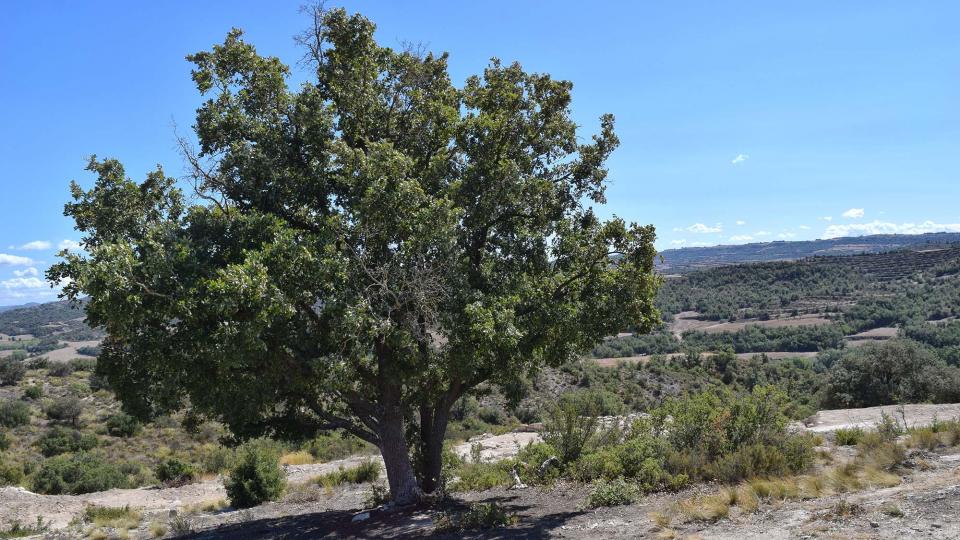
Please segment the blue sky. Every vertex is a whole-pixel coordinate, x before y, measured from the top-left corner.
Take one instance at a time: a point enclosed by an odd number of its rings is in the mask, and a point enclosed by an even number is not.
[[[574,115],[589,136],[603,112],[615,113],[622,145],[611,161],[609,204],[601,212],[658,226],[660,248],[890,232],[960,231],[960,41],[955,38],[960,2],[601,2],[395,2],[344,2],[376,21],[381,43],[421,42],[434,51],[449,51],[454,81],[481,71],[492,55],[574,82]],[[93,179],[83,171],[87,155],[118,157],[137,180],[159,162],[173,175],[185,171],[175,149],[174,128],[188,134],[198,99],[183,56],[220,42],[231,26],[242,27],[261,52],[294,64],[301,55],[291,37],[306,25],[295,2],[23,2],[7,4],[0,22],[0,99],[4,104],[0,135],[0,305],[52,299],[56,293],[40,282],[58,247],[79,239],[62,212],[71,178],[89,186]]]

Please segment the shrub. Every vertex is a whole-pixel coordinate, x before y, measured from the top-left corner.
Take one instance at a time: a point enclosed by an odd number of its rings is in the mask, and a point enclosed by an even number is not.
[[[479,408],[478,417],[484,422],[493,425],[503,425],[507,423],[507,417],[505,413],[498,408],[487,407]]]
[[[363,483],[374,482],[379,478],[381,467],[378,462],[370,460],[362,463],[356,467],[347,469],[340,467],[337,471],[326,474],[316,478],[315,480],[318,484],[328,487],[338,486],[347,483],[359,484]]]
[[[0,452],[7,450],[11,444],[11,440],[9,435],[5,432],[0,432]]]
[[[36,385],[32,385],[25,388],[23,396],[25,399],[36,400],[40,399],[43,395],[43,387],[38,384]]]
[[[494,463],[463,463],[457,471],[458,478],[450,487],[451,491],[482,491],[496,487],[512,485],[513,481],[510,472],[512,463],[508,460]]]
[[[279,454],[276,448],[264,439],[258,439],[247,443],[240,447],[237,454],[236,462],[231,470],[230,475],[225,487],[232,506],[239,508],[245,508],[255,506],[267,501],[276,500],[282,495],[286,482],[285,476],[279,464]]]
[[[231,468],[234,460],[234,453],[232,449],[217,445],[208,444],[201,447],[199,460],[201,470],[205,473],[218,474]]]
[[[65,397],[54,400],[46,409],[46,415],[51,421],[74,425],[75,426],[79,424],[79,418],[82,412],[82,407],[79,399],[72,397]]]
[[[436,532],[459,532],[478,529],[488,529],[509,526],[518,521],[516,514],[509,512],[496,502],[490,503],[472,503],[465,512],[457,514],[445,514],[437,521]]]
[[[131,487],[128,479],[120,467],[94,454],[84,452],[80,453],[58,456],[45,460],[33,478],[33,491],[38,493],[54,495],[61,494],[81,494],[107,490],[114,488],[122,488]]]
[[[53,363],[48,370],[48,375],[54,377],[66,377],[72,374],[74,370],[73,366],[69,363]]]
[[[931,351],[915,341],[904,339],[893,339],[880,344],[870,344],[844,351],[828,371],[825,397],[826,405],[848,407],[865,407],[902,402],[918,402],[931,401],[939,403],[954,402],[960,399],[960,369],[948,366]]]
[[[120,437],[131,437],[136,435],[142,430],[142,426],[136,418],[124,413],[117,413],[109,417],[106,422],[107,431],[111,436]]]
[[[21,464],[14,462],[6,462],[0,454],[0,487],[7,486],[15,486],[20,484],[26,475]]]
[[[10,428],[14,428],[20,426],[29,424],[30,420],[30,409],[28,405],[22,402],[13,400],[6,400],[0,403],[0,426]]]
[[[155,472],[158,479],[168,485],[182,485],[192,482],[197,476],[196,468],[191,464],[174,457],[169,457],[159,462],[156,467]]]
[[[369,453],[375,449],[371,444],[355,436],[345,433],[322,433],[304,445],[302,449],[309,452],[316,460],[324,462],[347,457],[360,453]]]
[[[560,404],[551,410],[549,416],[545,421],[542,436],[544,441],[557,450],[559,459],[565,464],[576,461],[596,434],[599,423],[593,409],[584,407],[584,403],[571,400],[561,400]]]
[[[835,438],[836,444],[842,446],[854,446],[858,444],[864,435],[864,430],[860,428],[842,428],[835,431]]]
[[[78,430],[70,429],[60,426],[55,426],[44,433],[35,443],[43,456],[50,457],[66,453],[86,451],[93,449],[97,444],[97,439],[95,435],[91,434],[81,434]]]
[[[142,516],[140,512],[127,506],[119,507],[110,507],[91,505],[84,508],[83,520],[96,526],[125,530],[131,529],[138,526]]]
[[[598,507],[626,505],[631,503],[639,496],[640,491],[637,485],[629,482],[622,478],[618,478],[611,481],[601,479],[594,484],[594,488],[589,495],[587,502],[588,506],[594,508]]]
[[[50,363],[49,359],[44,356],[33,358],[26,360],[28,369],[46,369],[49,367]]]
[[[97,362],[96,358],[73,358],[69,363],[73,371],[79,371],[92,372],[96,368]]]
[[[0,358],[0,386],[14,385],[20,381],[26,373],[27,369],[23,362],[10,357]]]

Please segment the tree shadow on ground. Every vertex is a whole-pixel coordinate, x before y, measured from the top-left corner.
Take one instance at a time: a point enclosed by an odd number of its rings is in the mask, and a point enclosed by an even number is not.
[[[439,534],[434,534],[434,519],[444,512],[459,512],[467,509],[468,503],[458,500],[449,500],[439,507],[416,507],[390,511],[373,510],[369,512],[369,518],[361,521],[351,521],[360,511],[340,511],[334,510],[272,518],[265,518],[233,524],[222,525],[216,528],[191,534],[185,537],[196,540],[221,539],[314,539],[318,538],[379,539],[420,538],[429,537],[445,539],[459,538],[488,539],[538,539],[550,537],[552,531],[583,512],[579,510],[558,512],[540,515],[529,515],[534,506],[517,501],[517,497],[494,496],[477,502],[496,502],[518,515],[520,519],[516,525],[510,527]]]

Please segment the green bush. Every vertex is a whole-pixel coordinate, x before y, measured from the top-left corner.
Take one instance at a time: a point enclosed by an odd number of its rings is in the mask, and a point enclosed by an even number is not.
[[[134,417],[124,413],[117,413],[109,417],[106,422],[107,431],[111,436],[118,437],[131,437],[139,434],[142,429],[141,423]]]
[[[70,429],[60,426],[55,426],[43,434],[35,443],[43,456],[50,457],[66,453],[86,451],[90,450],[97,446],[97,439],[95,435],[91,434],[81,434],[78,430]]]
[[[40,399],[43,395],[43,389],[42,385],[36,384],[38,385],[32,385],[25,388],[23,397],[26,399],[35,400]]]
[[[232,506],[239,508],[245,508],[255,506],[265,502],[278,499],[284,491],[286,480],[284,473],[279,464],[279,453],[274,445],[263,439],[258,439],[245,444],[238,449],[236,461],[231,471],[225,487]]]
[[[16,486],[21,484],[25,476],[25,473],[21,464],[14,462],[8,462],[4,460],[2,455],[0,455],[0,487],[9,486]]]
[[[73,366],[68,363],[52,363],[48,369],[48,375],[52,377],[66,377],[71,375],[74,371]]]
[[[75,397],[64,397],[54,400],[46,409],[46,417],[52,421],[61,423],[70,424],[75,426],[79,424],[79,419],[82,412],[82,408],[80,400]]]
[[[192,482],[197,476],[196,468],[191,464],[174,457],[169,457],[159,462],[156,467],[155,472],[158,479],[168,485],[181,485]]]
[[[509,526],[517,522],[517,516],[503,508],[499,503],[494,502],[490,503],[472,503],[465,512],[457,514],[448,513],[439,518],[436,527],[436,532],[461,532],[469,530],[486,529]]]
[[[68,363],[74,371],[79,371],[92,372],[96,368],[97,362],[96,358],[74,358]]]
[[[9,435],[5,432],[0,432],[0,452],[7,450],[11,444],[11,439]]]
[[[550,411],[548,418],[545,420],[542,435],[544,441],[558,451],[557,457],[565,464],[571,463],[577,460],[596,436],[599,425],[599,421],[596,415],[596,409],[587,402],[568,399],[562,399],[560,403]]]
[[[0,386],[14,385],[20,381],[26,373],[27,369],[23,362],[10,357],[0,358]]]
[[[640,490],[636,484],[627,481],[623,478],[617,478],[610,481],[602,479],[597,481],[588,497],[587,502],[588,506],[592,508],[624,505],[633,503],[640,494]]]
[[[370,460],[364,462],[357,466],[352,468],[345,468],[341,467],[337,471],[326,474],[316,479],[319,484],[326,486],[337,486],[348,483],[359,484],[371,482],[375,482],[379,477],[381,470],[381,466],[379,462]]]
[[[234,450],[218,445],[208,444],[201,447],[199,460],[200,468],[203,473],[218,474],[231,468],[234,461]]]
[[[860,428],[840,428],[835,431],[835,441],[837,445],[844,446],[854,446],[858,444],[863,437],[865,432]]]
[[[22,402],[13,400],[0,401],[0,426],[10,428],[16,427],[29,424],[30,420],[30,409],[28,405]]]
[[[111,489],[132,487],[128,478],[120,467],[95,454],[83,452],[58,456],[45,460],[33,478],[33,491],[43,494],[83,494]]]
[[[349,433],[322,433],[302,446],[301,449],[307,451],[317,460],[323,462],[345,458],[360,453],[370,453],[376,449],[371,444]]]

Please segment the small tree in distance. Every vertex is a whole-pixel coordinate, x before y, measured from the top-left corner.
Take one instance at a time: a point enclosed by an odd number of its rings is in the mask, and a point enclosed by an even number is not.
[[[608,335],[629,327],[647,330],[659,319],[652,300],[660,280],[653,271],[655,229],[597,217],[588,204],[605,202],[606,160],[618,144],[611,115],[604,116],[591,142],[581,141],[570,115],[571,84],[496,61],[458,89],[449,80],[446,56],[380,47],[374,39],[374,25],[363,16],[315,7],[309,31],[299,37],[316,77],[295,89],[288,88],[289,68],[276,58],[260,56],[235,29],[213,50],[192,55],[194,83],[207,99],[197,111],[198,153],[183,145],[197,187],[191,202],[159,168],[139,184],[127,178],[119,161],[91,159],[88,169],[98,175],[94,188],[85,191],[75,182],[65,212],[83,234],[84,253],[69,253],[48,272],[48,279],[67,282],[64,295],[76,301],[86,294],[88,321],[108,332],[97,368],[130,413],[143,418],[184,408],[224,422],[237,437],[306,437],[325,429],[343,429],[380,447],[393,499],[406,504],[439,487],[442,444],[452,404],[484,383],[507,385],[545,365],[559,365]]]

